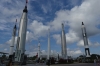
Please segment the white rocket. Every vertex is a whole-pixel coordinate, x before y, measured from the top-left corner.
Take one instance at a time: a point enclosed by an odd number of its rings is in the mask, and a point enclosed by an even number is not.
[[[26,38],[27,24],[27,14],[28,10],[27,9],[27,5],[24,6],[26,7],[24,8],[22,16],[20,20],[20,23],[18,36],[16,50],[15,57],[15,61],[19,62],[23,61],[23,59],[25,52],[25,46]],[[25,3],[27,4],[27,2]]]
[[[48,29],[48,51],[47,60],[50,60],[50,52],[51,54],[50,50],[51,52],[50,47],[50,29]]]
[[[16,33],[16,23],[13,29],[12,38],[11,42],[12,40],[12,43],[10,45],[10,51],[9,55],[13,55],[14,46]],[[16,21],[17,23],[17,20]]]
[[[39,40],[38,49],[38,58],[40,58],[40,42]]]
[[[62,52],[61,50],[62,56],[63,59],[67,59],[67,55],[66,46],[66,38],[64,28],[63,22],[62,24],[62,28],[61,41],[61,46]]]
[[[86,57],[90,57],[90,53],[88,45],[87,34],[86,33],[86,29],[83,22],[82,23],[82,33],[84,42],[85,50]]]

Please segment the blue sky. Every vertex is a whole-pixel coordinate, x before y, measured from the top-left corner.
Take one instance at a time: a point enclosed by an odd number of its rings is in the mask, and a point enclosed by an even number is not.
[[[100,18],[99,20],[100,14],[100,10],[99,8],[100,4],[100,0],[29,0],[28,5],[28,23],[27,28],[26,45],[26,53],[30,55],[31,56],[36,55],[37,51],[38,40],[40,40],[41,48],[41,53],[45,55],[47,51],[47,38],[48,28],[50,28],[50,38],[51,50],[51,54],[55,54],[56,55],[57,53],[61,54],[61,41],[60,37],[61,33],[61,23],[64,23],[66,36],[67,51],[68,55],[77,56],[83,54],[84,54],[84,45],[82,35],[81,26],[81,22],[83,21],[87,30],[88,40],[90,51],[91,54],[96,53],[96,54],[100,54],[99,52],[100,48],[99,49],[100,45]],[[9,48],[11,43],[12,32],[16,19],[18,20],[17,24],[17,28],[18,28],[20,19],[25,5],[25,0],[1,0],[0,5],[0,16],[1,14],[0,21],[0,51],[5,52],[9,52]],[[16,39],[17,41],[17,37],[16,35]],[[16,41],[15,44],[16,46]]]

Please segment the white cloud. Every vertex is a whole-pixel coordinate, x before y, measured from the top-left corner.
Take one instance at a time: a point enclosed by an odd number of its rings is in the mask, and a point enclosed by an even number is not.
[[[61,44],[61,35],[59,34],[54,34],[53,37],[56,41],[57,44]]]
[[[4,25],[6,24],[0,24],[0,30],[4,30],[8,28]]]
[[[68,56],[76,57],[83,54],[83,52],[79,49],[75,48],[77,49],[74,49],[70,50],[72,49],[67,49],[67,52]]]
[[[3,16],[1,17],[2,19],[5,20],[6,17],[6,22],[14,22],[16,20],[12,21],[13,19],[15,19],[16,15],[18,17],[17,15],[20,15],[22,13],[22,10],[24,6],[24,3],[22,1],[12,1],[13,0],[7,1],[8,0],[4,1],[4,0],[1,0],[0,3],[2,5],[0,7],[1,10],[0,11],[1,13],[0,14]],[[9,18],[9,16],[12,18]],[[19,10],[19,13],[18,10]],[[12,16],[15,16],[15,17]],[[8,5],[8,4],[10,4]],[[8,12],[10,12],[8,13]],[[5,4],[5,5],[4,5]],[[13,18],[12,17],[13,17]],[[7,21],[8,20],[8,21]]]
[[[52,5],[51,1],[46,1],[46,3],[41,5],[41,9],[42,9],[44,13],[47,13],[52,11]]]
[[[0,52],[10,53],[9,52],[9,48],[11,47],[7,44],[0,44]]]
[[[36,40],[38,38],[34,37],[34,36],[32,32],[28,31],[27,30],[26,37],[26,44],[29,44],[32,40]],[[12,38],[10,39],[5,43],[8,44],[10,45],[12,42]],[[14,44],[17,44],[17,37],[16,35]]]
[[[27,41],[31,42],[33,40],[38,38],[42,36],[46,36],[48,31],[47,31],[50,25],[50,30],[54,32],[59,31],[61,31],[61,23],[64,23],[66,27],[67,26],[69,27],[68,32],[67,34],[66,32],[66,43],[68,44],[76,42],[78,42],[78,46],[79,45],[83,46],[84,45],[81,40],[82,39],[81,22],[83,21],[86,27],[87,31],[87,33],[88,37],[92,36],[96,36],[95,35],[100,33],[100,29],[96,27],[99,25],[100,25],[100,18],[99,20],[100,12],[99,14],[100,10],[99,8],[100,4],[99,5],[100,0],[84,0],[84,1],[80,6],[76,6],[74,7],[70,10],[64,9],[66,10],[60,10],[55,13],[56,16],[53,21],[49,22],[48,25],[43,24],[42,22],[37,22],[39,21],[35,20],[31,23],[30,24],[28,28],[31,31],[27,31],[26,43]],[[15,22],[15,19],[18,18],[18,22],[19,22],[20,16],[21,16],[24,5],[23,1],[18,0],[14,1],[15,3],[11,0],[7,1],[9,0],[1,0],[0,3],[0,15],[2,15],[0,19],[0,30],[4,30],[8,28],[9,27],[5,25],[5,24],[13,22]],[[57,43],[61,43],[60,36],[60,34],[58,35],[59,34],[55,35],[57,34],[53,35],[53,38],[57,40]],[[91,46],[94,45],[92,46],[96,45],[94,46],[99,46],[99,43],[94,43],[90,42]],[[11,39],[6,43],[10,44],[11,43]],[[76,55],[77,53],[81,53],[78,49],[76,53],[75,51]],[[40,17],[39,17],[36,18],[42,20],[44,19]],[[48,11],[44,9],[45,14]],[[7,3],[10,4],[12,5],[7,5]],[[29,1],[33,1],[35,0],[31,0]],[[80,38],[80,42],[79,40]]]
[[[81,40],[76,44],[79,46],[83,46],[84,48],[84,42],[85,41]],[[89,42],[88,43],[90,47],[90,41],[88,39]]]
[[[39,22],[35,20],[29,25],[29,28],[33,33],[35,37],[37,37],[46,36],[49,28],[50,27],[45,25],[41,22]]]
[[[36,56],[37,54],[37,52],[33,52],[27,51],[26,52],[27,55],[28,53],[29,57]]]
[[[7,48],[5,48],[4,51],[7,51]]]
[[[11,0],[8,1],[8,0],[2,0],[0,1],[0,15],[3,15],[0,17],[0,30],[10,29],[11,27],[8,27],[8,26],[11,26],[9,24],[11,24],[12,22],[15,22],[17,18],[18,19],[18,23],[20,20],[22,13],[25,6],[25,1],[24,0],[15,0],[15,1]],[[29,7],[30,7],[30,4],[28,4],[28,11],[30,9]],[[1,23],[3,24],[1,25]],[[2,26],[3,25],[3,26]]]
[[[66,43],[70,44],[78,41],[79,39],[78,35],[76,35],[78,34],[71,30],[70,30],[68,34],[67,32],[66,35]]]
[[[66,26],[67,26],[71,27],[67,30],[70,32],[66,33],[66,44],[67,42],[69,43],[73,43],[79,41],[79,39],[82,39],[82,35],[81,26],[82,21],[83,21],[86,27],[87,31],[87,33],[88,37],[93,36],[94,36],[100,33],[100,29],[96,27],[99,25],[100,25],[99,19],[100,21],[99,17],[100,13],[99,14],[100,10],[100,9],[98,9],[100,5],[100,3],[99,5],[100,0],[95,0],[97,1],[91,0],[87,0],[83,1],[83,2],[80,6],[76,6],[74,7],[70,10],[64,9],[66,10],[61,10],[56,12],[56,16],[52,22],[48,23],[51,27],[51,30],[56,31],[60,31],[61,29],[61,25],[62,21],[65,25]],[[58,39],[57,40],[58,42]]]
[[[76,6],[74,5],[79,5],[79,2],[82,1],[83,2],[85,0],[69,0],[67,1],[71,4],[69,5]]]
[[[71,30],[70,30],[68,34],[67,32],[66,35],[66,44],[70,44],[78,41],[79,39],[80,38],[76,35],[78,34]],[[57,44],[61,44],[61,34],[54,34],[53,37],[56,41]]]
[[[43,17],[37,16],[35,14],[34,19],[40,21],[44,20]]]
[[[84,53],[78,48],[74,49],[71,50],[70,48],[69,48],[67,48],[67,55],[70,56],[76,57],[82,54]],[[54,50],[51,50],[51,55],[56,57],[57,55],[58,57],[58,53],[61,57],[61,52],[58,52]]]
[[[37,39],[32,32],[28,31],[27,30],[26,39],[26,43],[30,43],[32,40],[36,40]]]
[[[82,51],[80,50],[76,50],[75,52],[74,50],[74,54],[73,51],[71,51],[73,54],[73,55],[77,55],[82,54]]]
[[[100,46],[100,43],[96,42],[91,42],[89,39],[88,41],[88,45],[92,47],[96,47]],[[84,43],[83,40],[80,40],[77,44],[77,46],[84,47]]]
[[[42,8],[44,13],[47,13],[48,12],[46,6],[42,5],[42,7],[40,8]]]
[[[37,44],[32,45],[34,44],[28,44],[26,50],[26,52],[25,53],[30,55],[28,56],[35,56],[38,52],[38,48]]]
[[[99,47],[100,45],[100,43],[96,42],[93,44],[93,45],[97,47]]]
[[[33,56],[37,55],[38,51],[38,44],[29,44],[27,50],[26,48],[26,52],[25,53],[30,55],[28,56]],[[67,53],[69,57],[70,55],[74,57],[76,57],[82,54],[83,54],[81,50],[79,48],[73,49],[67,48]],[[51,56],[56,57],[58,56],[58,53],[61,57],[61,52],[55,50],[51,50],[51,54],[50,52]],[[40,55],[45,56],[47,56],[48,52],[48,50],[41,49],[41,46],[40,48]]]
[[[5,43],[8,44],[9,44],[9,47],[12,42],[12,38]],[[16,35],[14,44],[17,44],[17,37]]]

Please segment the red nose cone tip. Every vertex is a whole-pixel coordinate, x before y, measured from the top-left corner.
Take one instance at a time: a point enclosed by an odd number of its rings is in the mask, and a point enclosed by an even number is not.
[[[82,24],[83,25],[84,25],[83,21]]]

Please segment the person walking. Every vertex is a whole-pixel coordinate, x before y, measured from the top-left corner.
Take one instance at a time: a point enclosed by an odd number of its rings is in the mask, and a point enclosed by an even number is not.
[[[100,59],[98,59],[98,66],[100,66]]]
[[[94,66],[96,66],[96,59],[94,59]]]
[[[0,66],[6,66],[6,64],[4,64],[4,60],[0,60]]]
[[[9,60],[8,64],[5,66],[12,66],[12,60]]]

